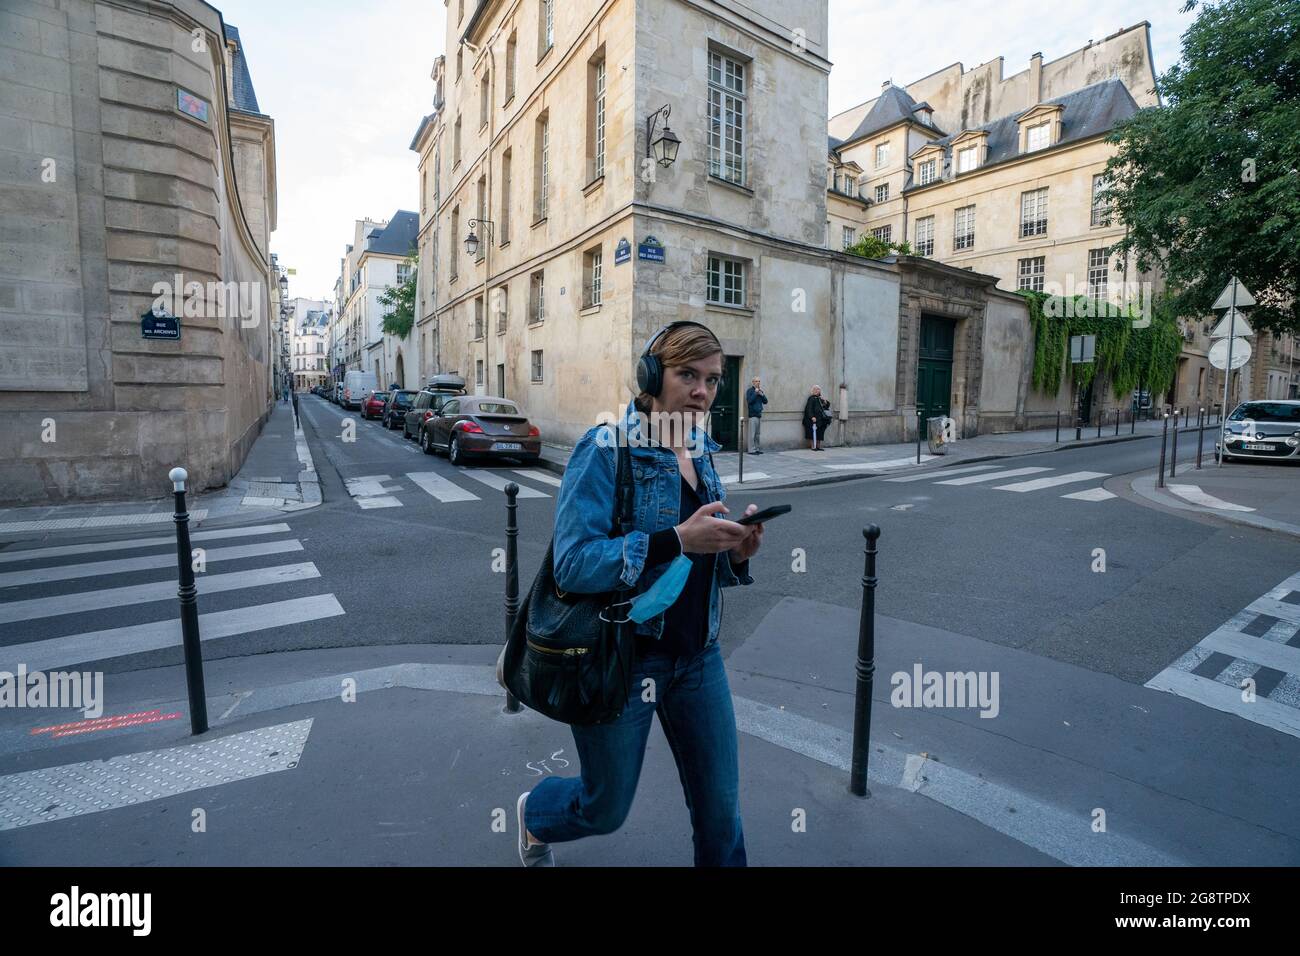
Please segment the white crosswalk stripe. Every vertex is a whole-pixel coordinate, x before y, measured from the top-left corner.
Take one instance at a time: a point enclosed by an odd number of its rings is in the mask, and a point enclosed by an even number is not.
[[[1108,473],[1082,471],[1061,475],[1049,476],[1011,484],[996,486],[994,490],[1008,491],[1022,493],[1040,490],[1061,485],[1107,477]]]
[[[1150,679],[1145,685],[1253,722],[1291,736],[1300,737],[1300,572],[1289,577],[1201,640],[1177,660]]]
[[[2,556],[12,570],[0,574],[0,610],[0,671],[15,673],[21,665],[29,672],[63,668],[179,646],[182,634],[176,604],[178,587],[174,536],[141,537],[7,552]],[[331,618],[346,613],[333,593],[286,595],[280,585],[298,585],[320,579],[320,571],[309,561],[262,567],[238,567],[239,562],[252,562],[305,550],[298,539],[283,537],[273,540],[205,549],[205,560],[236,567],[216,574],[203,571],[196,574],[201,638],[204,642]],[[290,533],[288,523],[193,532],[192,543]],[[153,620],[105,628],[103,612],[114,608],[144,608]],[[205,611],[205,596],[244,591],[234,599],[240,606]],[[86,555],[151,549],[155,553],[91,562],[77,561]],[[59,585],[59,593],[26,598],[33,586]],[[80,582],[101,577],[106,585],[92,590],[76,590]],[[139,580],[144,572],[170,570],[163,580]]]
[[[934,483],[940,485],[962,486],[977,483],[999,480],[1006,478],[1014,477],[1045,472],[1052,469],[1045,467],[1025,467],[1017,469],[1000,470],[990,474],[982,474],[970,475],[954,479],[938,481]]]
[[[1089,501],[1103,501],[1118,497],[1113,493],[1101,487],[1097,487],[1080,491],[1066,494],[1059,496],[1066,499]]]
[[[932,471],[920,474],[910,475],[893,478],[885,479],[888,483],[902,483],[932,480],[958,474],[992,470],[1000,467],[995,465],[974,465],[954,468],[945,468],[938,472]]]
[[[506,485],[510,483],[509,479],[495,472],[466,469],[460,469],[460,474],[478,481],[500,491],[504,491]],[[552,496],[545,493],[520,484],[518,498],[547,498]]]
[[[435,472],[418,472],[405,475],[418,487],[441,502],[451,502],[481,500],[479,496],[461,487],[455,483]]]
[[[1040,476],[1023,481],[991,486],[993,490],[1026,493],[1041,491],[1086,481],[1095,481],[1109,477],[1109,473],[1084,471],[1047,475],[1054,469],[1044,466],[1032,466],[1013,468],[991,465],[972,465],[901,476],[884,480],[895,483],[928,481],[935,485],[962,486],[987,484],[1008,479],[1033,475]],[[1118,496],[1100,487],[1059,495],[1074,500],[1097,502],[1110,500]],[[955,478],[950,475],[962,475]]]
[[[562,482],[561,478],[539,470],[531,469],[515,469],[514,473],[537,481],[557,487],[561,486]]]

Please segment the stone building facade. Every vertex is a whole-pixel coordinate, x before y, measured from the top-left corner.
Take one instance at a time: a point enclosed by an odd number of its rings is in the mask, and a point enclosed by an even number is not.
[[[6,147],[0,173],[0,203],[6,211],[0,266],[0,412],[6,423],[0,443],[0,500],[19,502],[150,496],[168,492],[167,470],[183,464],[195,490],[222,485],[237,471],[268,413],[272,383],[269,235],[276,225],[274,122],[259,110],[239,35],[214,8],[196,0],[93,2],[89,0],[25,0],[0,10],[0,130]],[[146,338],[142,320],[161,303],[166,314],[179,316],[179,338]]]
[[[373,371],[381,389],[394,382],[403,389],[418,386],[419,359],[414,330],[400,338],[383,331],[383,318],[390,308],[379,301],[387,290],[406,282],[413,267],[407,260],[415,252],[418,234],[418,213],[399,209],[390,220],[356,220],[354,234],[341,261],[341,275],[337,286],[339,318],[335,331],[342,346],[341,369],[336,369],[336,377],[349,370]]]

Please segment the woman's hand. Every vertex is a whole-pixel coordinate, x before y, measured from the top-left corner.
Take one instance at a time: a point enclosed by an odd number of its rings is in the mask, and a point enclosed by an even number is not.
[[[752,526],[743,526],[734,521],[712,517],[718,513],[728,513],[728,509],[720,502],[711,502],[703,505],[684,522],[675,527],[685,553],[709,554],[732,550],[749,537],[753,530]]]
[[[744,539],[730,550],[730,560],[733,565],[741,564],[755,554],[761,546],[763,530],[763,523],[746,526],[742,526],[748,533]],[[758,506],[752,503],[746,507],[745,515],[749,515],[757,512]]]

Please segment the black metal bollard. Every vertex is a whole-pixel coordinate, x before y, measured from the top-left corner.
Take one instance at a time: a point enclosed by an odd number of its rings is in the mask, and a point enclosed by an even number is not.
[[[1122,412],[1121,408],[1116,408],[1115,431],[1115,436],[1119,435],[1120,424],[1120,420]]]
[[[1178,416],[1175,408],[1174,417],[1174,425],[1172,435],[1172,447],[1169,468],[1169,477],[1176,477],[1177,450],[1179,430],[1178,425]]]
[[[856,670],[856,691],[850,789],[854,795],[868,797],[867,780],[870,740],[871,707],[875,665],[874,659],[876,567],[877,543],[880,533],[879,527],[873,524],[864,529],[865,544],[865,572],[862,581],[863,591]]]
[[[743,483],[744,477],[743,477],[745,446],[747,442],[746,420],[744,416],[740,416],[739,420],[741,435],[740,433],[738,445],[739,451],[739,462],[738,483]]]
[[[1056,425],[1055,442],[1058,443],[1060,442],[1060,412],[1058,408],[1056,415]]]
[[[189,520],[185,499],[185,482],[189,476],[184,468],[177,467],[171,470],[168,477],[173,483],[175,502],[174,520],[176,529],[179,582],[178,594],[182,629],[182,637],[192,733],[198,735],[208,731],[208,722],[197,606],[197,591],[192,563],[193,559],[189,530]]]
[[[1168,429],[1168,420],[1166,417],[1163,421],[1162,438],[1159,462],[1159,472],[1158,476],[1157,487],[1164,487],[1166,448]]]
[[[1201,408],[1198,414],[1198,440],[1196,458],[1196,469],[1202,469],[1202,452],[1204,429],[1206,414],[1205,409]]]
[[[519,486],[513,482],[509,482],[504,489],[507,501],[505,618],[507,643],[512,631],[520,604],[517,559],[517,540],[518,532],[516,514]],[[510,713],[518,713],[521,709],[519,701],[507,690],[506,711]]]
[[[1101,435],[1102,428],[1103,412],[1099,408],[1097,418],[1097,429],[1096,438],[1100,439]]]
[[[918,409],[917,414],[917,465],[921,464],[921,439],[922,411]]]
[[[1130,422],[1130,434],[1135,434],[1135,429],[1138,411],[1136,407],[1131,411]]]

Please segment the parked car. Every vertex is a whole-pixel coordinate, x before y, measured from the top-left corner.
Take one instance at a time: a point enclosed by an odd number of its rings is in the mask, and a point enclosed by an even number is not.
[[[1215,444],[1216,462],[1221,454],[1225,463],[1235,460],[1251,458],[1295,461],[1300,460],[1300,400],[1261,400],[1242,403],[1225,420],[1222,434]]]
[[[390,394],[385,391],[374,391],[362,400],[360,408],[364,420],[368,420],[374,417],[382,418]]]
[[[403,437],[419,441],[422,424],[433,417],[450,398],[466,394],[465,380],[458,375],[442,374],[432,376],[416,398],[411,408],[405,415],[403,427]]]
[[[341,382],[335,384],[332,395],[331,400],[335,405],[341,405],[342,401],[343,385]]]
[[[387,429],[393,429],[404,425],[406,413],[411,410],[419,392],[412,390],[394,390],[389,393],[388,400],[381,416],[381,424]]]
[[[535,463],[540,456],[540,432],[511,400],[490,396],[459,396],[444,402],[439,412],[423,423],[420,441],[422,450],[428,455],[439,449],[446,451],[450,462],[455,465],[463,464],[472,456],[508,457]]]
[[[370,393],[378,389],[377,379],[375,373],[356,370],[346,372],[343,385],[341,404],[346,410],[359,409],[361,404]]]

